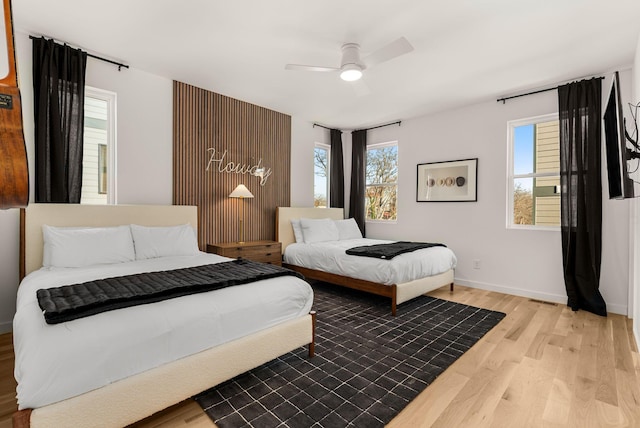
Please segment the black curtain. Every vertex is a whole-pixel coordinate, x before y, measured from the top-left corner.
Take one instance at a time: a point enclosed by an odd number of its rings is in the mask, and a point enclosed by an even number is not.
[[[561,228],[564,276],[568,300],[567,305],[573,310],[583,309],[599,315],[606,316],[606,305],[599,291],[602,241],[602,195],[601,170],[601,79],[594,78],[558,87],[559,103],[561,197]]]
[[[36,181],[35,188],[35,202],[79,203],[81,195],[83,144],[85,76],[87,54],[79,49],[73,49],[43,38],[33,38],[33,75],[34,97]]]
[[[344,208],[344,177],[343,154],[341,131],[336,129],[330,129],[330,142],[331,146],[330,155],[330,198],[330,207],[340,208]]]
[[[366,130],[352,131],[352,160],[351,177],[350,196],[349,217],[354,218],[360,229],[364,237],[365,235],[365,201],[366,179],[366,157],[367,145]]]

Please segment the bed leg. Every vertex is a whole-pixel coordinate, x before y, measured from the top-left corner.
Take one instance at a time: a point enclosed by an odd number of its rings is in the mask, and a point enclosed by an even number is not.
[[[392,316],[396,316],[397,308],[397,287],[394,283],[392,286],[391,306]]]
[[[23,409],[25,410],[16,411],[13,415],[13,428],[28,428],[30,425],[30,418],[32,409]]]
[[[453,292],[454,290],[454,283],[452,283],[454,282],[450,283],[450,292]]]
[[[309,344],[309,358],[314,357],[315,353],[315,340],[316,320],[316,311],[310,311],[309,315],[310,314],[312,318],[312,339],[310,343]]]

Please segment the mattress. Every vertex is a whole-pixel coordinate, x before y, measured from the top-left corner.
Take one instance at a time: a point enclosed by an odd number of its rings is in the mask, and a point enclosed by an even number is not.
[[[359,246],[389,243],[393,241],[363,238],[345,240],[310,243],[298,243],[287,245],[284,254],[285,263],[321,271],[388,285],[399,284],[430,276],[438,275],[456,267],[457,260],[455,254],[448,247],[433,247],[399,255],[390,260],[348,255],[344,252],[348,249]]]
[[[200,253],[195,256],[167,257],[107,265],[101,265],[79,268],[43,268],[28,275],[19,286],[13,329],[16,364],[17,396],[19,409],[36,408],[72,397],[147,370],[309,313],[313,300],[313,291],[307,283],[295,277],[281,277],[109,312],[55,325],[46,324],[36,299],[36,289],[83,282],[95,279],[144,272],[174,269],[231,260],[212,254]]]

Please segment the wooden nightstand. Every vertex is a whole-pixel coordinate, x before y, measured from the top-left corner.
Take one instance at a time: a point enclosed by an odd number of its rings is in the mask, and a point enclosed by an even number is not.
[[[277,265],[281,266],[282,262],[281,249],[281,243],[275,241],[263,240],[261,241],[250,241],[242,243],[235,242],[212,244],[208,244],[206,250],[208,253],[212,253],[231,258],[237,258],[241,257],[249,260]]]

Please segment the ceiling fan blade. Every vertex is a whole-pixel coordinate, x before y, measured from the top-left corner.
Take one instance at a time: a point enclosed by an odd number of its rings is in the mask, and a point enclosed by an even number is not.
[[[363,63],[368,67],[371,67],[375,65],[389,60],[412,51],[413,47],[406,38],[400,36],[400,38],[377,50],[363,59]]]
[[[286,64],[285,69],[288,70],[314,71],[319,71],[323,72],[336,71],[340,69],[338,68],[333,67],[315,66],[305,65],[293,64]]]

